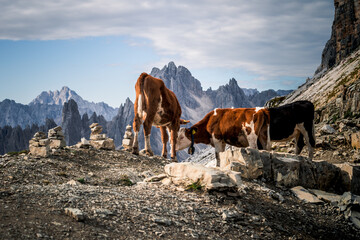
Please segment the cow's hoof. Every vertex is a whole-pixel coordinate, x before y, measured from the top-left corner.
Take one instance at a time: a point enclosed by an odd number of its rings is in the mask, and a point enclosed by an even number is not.
[[[174,162],[178,163],[176,162],[178,162],[176,157],[171,157],[171,161]]]
[[[152,151],[150,150],[146,150],[145,153],[145,155],[149,156],[153,156],[154,155]]]
[[[138,148],[133,148],[131,152],[131,153],[135,155],[139,155],[139,151]]]
[[[166,159],[167,158],[167,154],[163,154],[162,157]]]

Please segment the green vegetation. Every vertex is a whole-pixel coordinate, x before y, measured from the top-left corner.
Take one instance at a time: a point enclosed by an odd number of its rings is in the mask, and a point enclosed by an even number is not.
[[[76,180],[82,184],[85,184],[85,179],[84,178],[80,178]]]
[[[119,183],[120,184],[124,186],[130,186],[134,185],[134,184],[129,177],[125,174],[124,174],[120,176]]]
[[[7,154],[11,156],[16,156],[24,153],[27,154],[29,153],[29,150],[23,150],[18,152],[14,151],[8,152]]]
[[[344,113],[344,118],[348,119],[353,117],[353,115],[350,109],[348,110]]]
[[[269,107],[275,107],[279,106],[279,105],[285,98],[285,96],[280,96],[282,97],[275,97],[269,100],[265,105]]]
[[[332,115],[331,123],[335,123],[339,118],[339,114],[336,114]]]
[[[343,85],[345,85],[351,82],[359,75],[360,71],[360,66],[357,66],[352,72],[346,76],[345,76],[344,72],[341,76],[337,81],[337,83],[335,87],[334,87],[332,91],[328,96],[328,101],[339,93],[339,87]]]
[[[198,191],[202,190],[203,186],[202,184],[201,186],[201,182],[199,178],[197,181],[191,184],[186,187],[186,190],[191,191]]]

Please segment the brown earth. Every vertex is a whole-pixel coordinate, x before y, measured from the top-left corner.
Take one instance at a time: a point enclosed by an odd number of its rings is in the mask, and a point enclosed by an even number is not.
[[[253,181],[244,183],[237,193],[187,191],[183,188],[171,185],[167,186],[159,182],[149,183],[141,182],[146,177],[162,173],[167,160],[157,157],[150,158],[133,155],[124,151],[102,151],[89,149],[77,150],[71,148],[63,150],[48,158],[37,158],[27,155],[0,158],[0,239],[7,239],[169,239],[251,239],[255,238],[264,239],[360,239],[360,231],[347,221],[339,210],[329,204],[317,205],[306,204],[299,201],[286,189],[280,189],[268,184]],[[65,208],[78,208],[86,218],[79,222],[65,214]],[[285,201],[279,201],[279,194],[284,197]]]

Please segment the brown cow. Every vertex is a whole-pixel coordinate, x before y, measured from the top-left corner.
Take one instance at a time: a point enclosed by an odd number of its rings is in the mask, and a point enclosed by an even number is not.
[[[244,108],[228,109],[216,109],[207,114],[204,118],[190,128],[181,128],[178,135],[176,150],[181,150],[190,146],[189,151],[192,154],[194,150],[192,145],[195,143],[211,144],[215,149],[217,162],[217,166],[220,166],[219,152],[225,151],[225,145],[227,144],[238,147],[245,147],[258,148],[258,141],[263,149],[269,150],[270,146],[269,130],[270,116],[268,110],[264,108]]]
[[[145,142],[145,153],[151,157],[153,154],[150,144],[150,137],[152,125],[159,127],[161,131],[161,138],[163,145],[162,156],[166,158],[167,156],[167,150],[166,146],[169,136],[168,138],[167,128],[171,135],[171,158],[173,161],[177,161],[175,147],[180,124],[185,124],[189,121],[181,120],[180,118],[182,110],[179,103],[175,95],[171,90],[167,89],[164,83],[161,79],[155,78],[143,72],[139,77],[135,85],[136,97],[134,108],[135,118],[134,116],[133,127],[135,132],[133,145],[132,149],[132,153],[139,154],[138,139],[141,124],[143,123]]]

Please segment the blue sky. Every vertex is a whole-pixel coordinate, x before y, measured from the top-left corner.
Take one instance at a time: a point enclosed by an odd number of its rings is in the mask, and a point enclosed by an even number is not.
[[[314,73],[321,60],[321,54],[326,42],[330,37],[334,12],[333,1],[325,0],[239,0],[173,1],[157,0],[149,1],[93,0],[89,1],[71,0],[46,1],[38,0],[0,0],[0,101],[7,98],[26,104],[43,91],[60,90],[62,86],[67,86],[87,100],[97,102],[103,101],[117,108],[128,97],[134,101],[134,86],[137,78],[141,72],[150,72],[153,67],[161,68],[171,61],[188,68],[196,79],[201,81],[204,90],[210,87],[214,89],[227,83],[233,76],[241,87],[264,89],[295,89]]]

